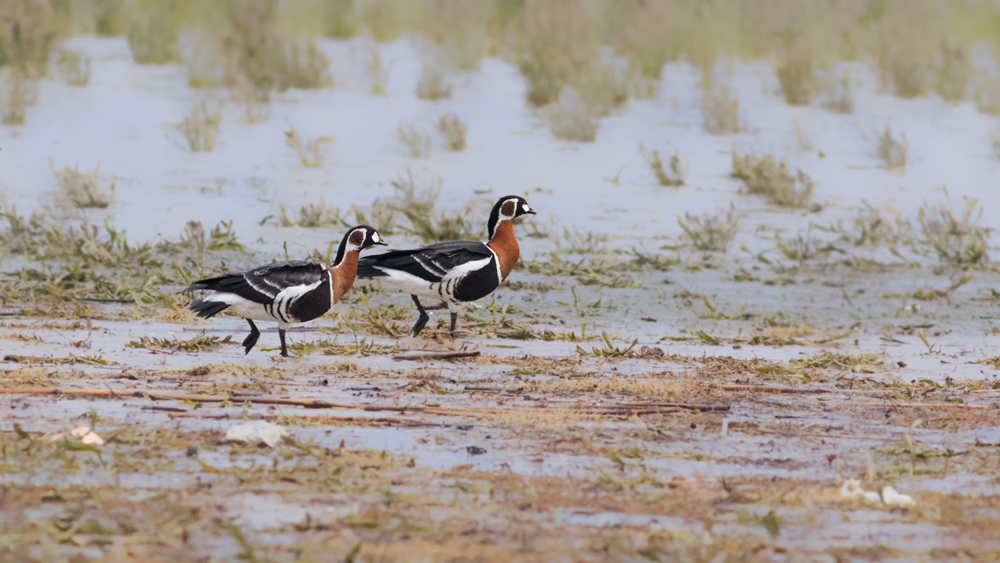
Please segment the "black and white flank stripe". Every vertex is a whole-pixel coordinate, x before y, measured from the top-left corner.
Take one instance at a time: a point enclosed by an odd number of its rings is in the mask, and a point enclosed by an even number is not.
[[[332,305],[333,289],[330,271],[324,265],[301,261],[290,261],[271,264],[250,271],[231,273],[224,276],[198,281],[187,288],[193,290],[212,290],[212,294],[192,304],[190,308],[200,317],[211,317],[227,308],[248,319],[276,321],[280,330],[285,330],[292,324],[310,321],[323,315]]]

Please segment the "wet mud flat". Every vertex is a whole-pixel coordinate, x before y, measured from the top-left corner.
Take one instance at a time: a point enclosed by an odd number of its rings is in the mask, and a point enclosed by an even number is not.
[[[257,350],[243,356],[244,320],[227,316],[208,323],[115,320],[128,306],[95,305],[93,322],[5,315],[0,331],[6,356],[0,378],[3,550],[13,558],[50,560],[477,561],[993,560],[1000,551],[995,532],[1000,502],[1000,397],[981,297],[987,288],[971,283],[907,318],[894,307],[878,308],[891,277],[861,274],[852,281],[870,291],[828,286],[846,278],[813,273],[786,287],[751,281],[758,297],[738,315],[741,285],[723,281],[731,272],[726,269],[670,274],[669,298],[659,299],[658,275],[640,276],[642,289],[607,290],[600,324],[565,303],[592,297],[569,278],[545,277],[552,289],[540,290],[532,273],[518,273],[521,284],[500,291],[504,313],[486,305],[463,318],[460,342],[445,339],[436,314],[426,338],[388,338],[368,329],[351,334],[336,313],[289,335],[295,358],[277,358],[275,333],[265,330]],[[226,439],[232,427],[269,423],[283,429],[271,443]],[[800,291],[817,297],[790,299],[781,306],[785,327],[762,321],[770,299]],[[387,308],[406,296],[377,291],[366,306]],[[840,490],[849,479],[874,496],[853,498]],[[912,504],[890,499],[885,486],[910,497]],[[634,306],[656,321],[635,323]],[[907,283],[935,285],[948,280],[917,278]],[[531,330],[532,339],[509,338],[517,330]],[[411,311],[401,309],[395,322],[405,325]]]

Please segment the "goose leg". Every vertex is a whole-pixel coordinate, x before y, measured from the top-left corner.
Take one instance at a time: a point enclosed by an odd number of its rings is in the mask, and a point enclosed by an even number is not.
[[[412,336],[415,337],[424,329],[429,319],[429,317],[420,302],[416,295],[410,295],[419,312],[419,316],[412,329]]]
[[[250,335],[248,335],[242,343],[245,348],[245,353],[248,354],[258,341],[260,335],[259,331],[251,319],[247,318],[251,331]]]
[[[286,343],[285,335],[286,331],[282,329],[279,329],[278,332],[281,345],[281,357],[288,357],[289,355],[287,350]]]
[[[456,336],[456,325],[458,313],[454,311],[450,313],[450,333],[453,340]]]

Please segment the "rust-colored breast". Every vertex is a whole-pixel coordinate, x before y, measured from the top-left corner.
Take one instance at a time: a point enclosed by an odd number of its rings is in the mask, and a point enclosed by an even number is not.
[[[359,252],[355,251],[348,251],[339,265],[335,267],[329,268],[332,279],[333,291],[333,303],[337,303],[351,288],[356,278]]]
[[[496,253],[499,260],[502,278],[501,281],[504,281],[515,266],[519,258],[519,246],[514,234],[512,221],[508,220],[503,220],[497,226],[494,235],[488,244],[492,250]]]

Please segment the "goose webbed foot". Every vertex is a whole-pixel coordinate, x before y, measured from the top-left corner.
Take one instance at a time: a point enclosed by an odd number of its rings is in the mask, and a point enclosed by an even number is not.
[[[251,319],[246,319],[250,326],[251,332],[244,340],[242,344],[245,348],[245,354],[249,354],[251,350],[256,344],[258,340],[260,335],[259,331]]]
[[[412,329],[412,337],[417,337],[424,328],[429,320],[429,316],[424,309],[416,295],[410,295],[419,312],[419,316]]]

